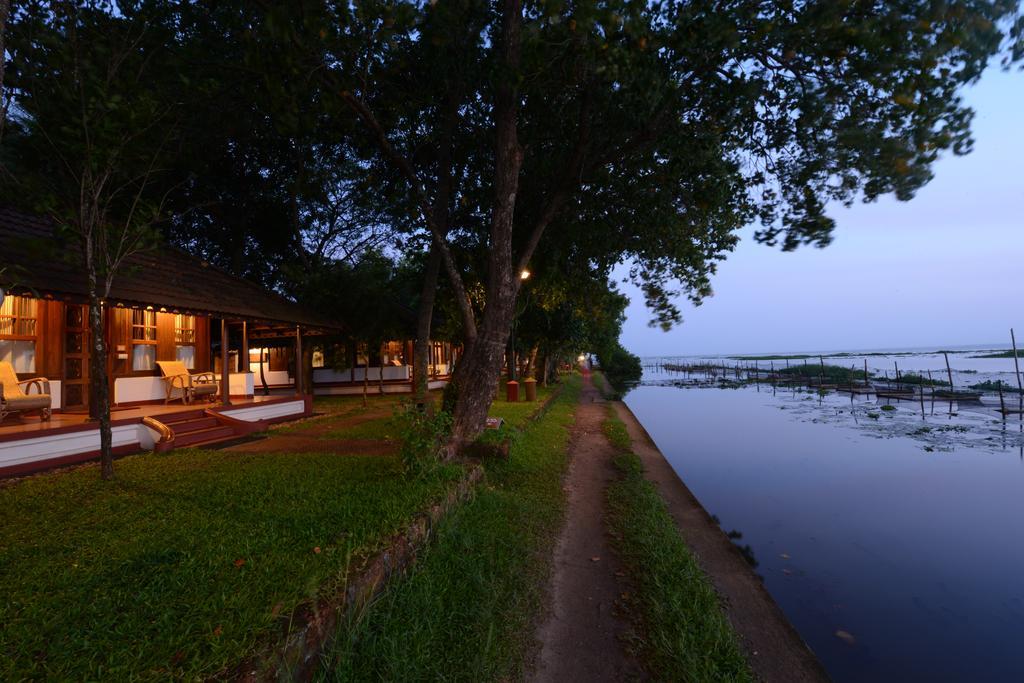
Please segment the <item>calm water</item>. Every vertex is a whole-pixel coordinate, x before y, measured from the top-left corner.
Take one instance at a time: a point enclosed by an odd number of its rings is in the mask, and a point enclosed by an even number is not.
[[[726,531],[740,531],[758,563],[755,570],[786,614],[837,681],[1024,681],[1024,435],[1016,416],[1004,423],[982,406],[935,404],[901,403],[895,411],[882,411],[876,400],[778,390],[773,396],[771,387],[728,389],[641,385],[625,399],[685,482]],[[925,359],[900,359],[901,370],[927,367]],[[852,644],[834,635],[841,630],[853,635]]]

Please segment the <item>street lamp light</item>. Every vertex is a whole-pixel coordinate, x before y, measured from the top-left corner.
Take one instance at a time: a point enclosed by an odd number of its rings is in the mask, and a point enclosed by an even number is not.
[[[529,270],[523,269],[520,274],[520,279],[524,281],[531,277],[531,273]]]

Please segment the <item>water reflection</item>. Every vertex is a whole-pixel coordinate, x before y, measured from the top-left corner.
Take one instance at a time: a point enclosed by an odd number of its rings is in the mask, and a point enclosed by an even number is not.
[[[1017,642],[1024,629],[1024,549],[1018,529],[1024,517],[1024,424],[995,418],[988,409],[937,401],[932,405],[907,401],[766,386],[694,389],[642,385],[633,390],[625,400],[702,504],[721,518],[722,529],[741,529],[770,592],[836,680],[1024,680],[1024,650]]]

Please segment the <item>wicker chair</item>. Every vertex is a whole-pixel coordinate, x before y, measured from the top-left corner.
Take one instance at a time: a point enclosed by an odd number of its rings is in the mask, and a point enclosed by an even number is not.
[[[165,386],[166,393],[165,404],[171,401],[180,399],[184,404],[191,404],[195,399],[204,397],[211,402],[217,398],[218,390],[218,384],[213,373],[207,372],[191,374],[182,361],[157,361]],[[176,391],[179,395],[175,396]]]
[[[50,419],[52,402],[48,379],[40,377],[19,381],[11,363],[7,362],[0,362],[0,423],[7,416],[13,413],[22,413],[40,410],[41,421],[46,421]]]

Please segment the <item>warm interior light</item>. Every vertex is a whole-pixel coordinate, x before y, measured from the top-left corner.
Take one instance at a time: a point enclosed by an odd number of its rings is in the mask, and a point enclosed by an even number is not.
[[[522,270],[520,274],[520,279],[522,280],[526,280],[531,276],[531,272],[528,270]]]

